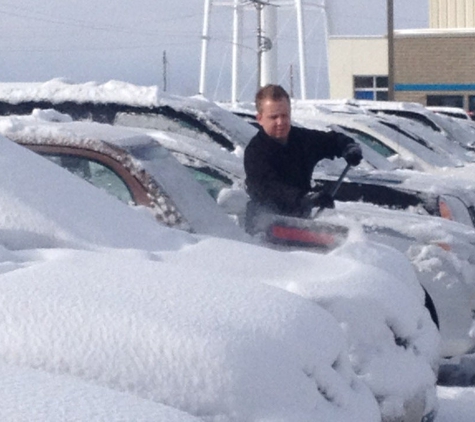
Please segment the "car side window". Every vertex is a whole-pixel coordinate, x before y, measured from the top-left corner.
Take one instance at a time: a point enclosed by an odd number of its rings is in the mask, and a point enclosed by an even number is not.
[[[71,155],[64,155],[42,154],[42,155],[74,174],[84,179],[100,189],[102,189],[116,197],[120,200],[128,204],[134,202],[131,192],[121,177],[108,167],[96,161],[83,157]]]

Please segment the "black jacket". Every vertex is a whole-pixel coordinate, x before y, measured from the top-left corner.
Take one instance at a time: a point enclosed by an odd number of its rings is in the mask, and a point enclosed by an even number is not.
[[[285,215],[300,215],[301,198],[311,190],[311,180],[314,167],[321,160],[325,158],[331,159],[341,156],[346,147],[353,142],[348,136],[334,132],[326,132],[296,127],[292,127],[288,137],[287,145],[283,145],[267,135],[262,129],[252,138],[245,150],[244,157],[244,164],[246,175],[246,188],[251,200],[248,206],[254,207],[261,206],[272,212]]]

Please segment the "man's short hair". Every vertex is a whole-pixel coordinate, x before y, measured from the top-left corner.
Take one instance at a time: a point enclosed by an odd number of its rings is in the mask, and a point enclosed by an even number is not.
[[[260,113],[262,109],[262,104],[264,101],[269,99],[273,101],[279,101],[285,99],[290,103],[290,96],[284,88],[279,85],[272,84],[268,84],[257,91],[255,98],[255,106],[258,113]]]

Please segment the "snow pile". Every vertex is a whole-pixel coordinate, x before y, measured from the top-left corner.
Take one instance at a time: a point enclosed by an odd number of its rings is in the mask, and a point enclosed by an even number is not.
[[[15,104],[19,104],[23,102],[40,101],[49,101],[56,103],[67,101],[74,101],[82,103],[92,102],[93,103],[110,103],[116,102],[130,105],[148,107],[157,105],[159,94],[158,86],[139,86],[124,82],[112,80],[102,84],[95,82],[89,82],[81,84],[71,83],[62,79],[53,79],[43,83],[21,83],[1,84],[0,93],[0,100]]]
[[[423,293],[410,263],[404,256],[393,249],[380,244],[375,245],[365,241],[346,244],[326,257],[327,272],[321,271],[315,275],[315,280],[300,277],[283,288],[315,301],[337,318],[345,332],[350,346],[350,359],[356,373],[370,388],[378,399],[384,417],[389,419],[400,417],[405,413],[405,405],[420,394],[424,395],[429,407],[435,406],[435,378],[439,357],[437,345],[438,334],[429,314],[423,306]],[[349,260],[343,264],[330,261],[335,257],[343,257]]]
[[[39,370],[0,364],[0,372],[2,388],[0,392],[0,399],[2,403],[0,410],[0,419],[5,421],[44,422],[62,422],[66,421],[87,422],[148,422],[152,420],[158,422],[197,422],[201,420],[178,410],[130,394],[122,393],[85,382],[77,378],[64,375],[55,375]]]
[[[333,318],[310,302],[299,297],[232,274],[223,279],[218,273],[192,266],[196,259],[203,262],[213,239],[202,245],[189,246],[180,252],[153,253],[133,251],[105,250],[101,252],[56,250],[20,254],[24,261],[1,276],[0,327],[3,339],[0,354],[4,362],[23,367],[37,368],[53,373],[72,375],[104,387],[126,392],[180,409],[208,420],[253,420],[278,416],[279,420],[302,421],[312,419],[352,421],[354,413],[363,415],[366,421],[379,420],[376,402],[362,382],[357,380],[346,355],[343,336]]]

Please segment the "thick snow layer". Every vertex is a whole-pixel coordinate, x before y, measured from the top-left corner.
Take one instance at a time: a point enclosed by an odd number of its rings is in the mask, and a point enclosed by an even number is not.
[[[2,404],[0,408],[0,418],[5,421],[28,422],[62,422],[66,421],[87,422],[147,422],[152,420],[159,422],[197,422],[202,420],[175,409],[149,400],[145,400],[133,395],[116,391],[85,382],[77,378],[64,375],[56,375],[39,370],[19,367],[2,363],[0,367],[1,384],[0,397]]]
[[[357,379],[344,352],[345,344],[336,322],[330,315],[298,296],[231,274],[223,274],[194,265],[196,259],[203,262],[209,246],[207,241],[203,245],[189,246],[181,252],[85,251],[52,250],[21,254],[24,261],[1,277],[1,327],[3,334],[0,356],[9,364],[40,369],[53,373],[65,373],[119,391],[124,391],[213,420],[254,420],[279,413],[281,420],[307,420],[313,418],[352,420],[354,412],[365,415],[365,420],[377,420],[377,405],[369,406],[372,397],[362,382]]]
[[[99,84],[96,82],[90,82],[82,84],[73,84],[61,79],[54,79],[43,83],[11,83],[2,85],[1,93],[1,98],[15,104],[35,100],[50,100],[54,103],[63,101],[74,100],[80,102],[89,102],[100,103],[117,102],[132,105],[150,107],[158,104],[160,95],[158,86],[146,86],[142,87],[119,81],[109,81],[103,84]]]

